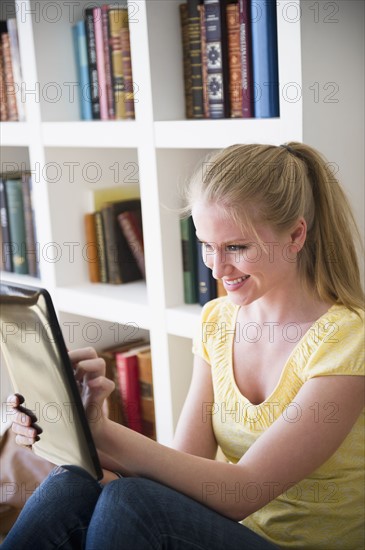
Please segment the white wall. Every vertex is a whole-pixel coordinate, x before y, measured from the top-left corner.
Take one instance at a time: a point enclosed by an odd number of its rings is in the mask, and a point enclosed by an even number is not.
[[[331,2],[324,0],[313,2],[309,0],[302,0],[301,5],[302,12],[301,19],[303,78],[303,94],[304,124],[303,141],[319,149],[334,166],[338,165],[338,176],[345,188],[352,204],[362,235],[364,234],[364,133],[364,4],[363,0],[338,0]]]

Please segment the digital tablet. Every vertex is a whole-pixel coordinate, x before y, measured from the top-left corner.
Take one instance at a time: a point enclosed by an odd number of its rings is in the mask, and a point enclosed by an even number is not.
[[[39,440],[33,445],[34,453],[56,465],[74,465],[82,467],[96,479],[101,479],[103,474],[76,382],[73,370],[51,298],[47,290],[13,283],[0,283],[0,318],[1,344],[3,355],[15,393],[20,393],[25,399],[24,406],[33,411],[37,418],[37,423],[43,430]]]

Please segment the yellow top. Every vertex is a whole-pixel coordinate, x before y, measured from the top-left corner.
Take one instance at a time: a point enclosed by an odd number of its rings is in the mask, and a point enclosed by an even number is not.
[[[232,363],[232,351],[234,334],[239,307],[224,297],[211,301],[203,308],[201,330],[194,341],[193,350],[211,365],[214,391],[214,406],[212,410],[213,429],[218,443],[228,460],[235,464],[264,431],[283,413],[289,421],[295,422],[301,413],[295,406],[295,397],[302,385],[310,378],[329,375],[364,375],[364,311],[359,311],[361,318],[343,306],[334,305],[312,325],[311,329],[299,340],[283,368],[279,382],[269,397],[262,404],[254,405],[242,395],[235,382]],[[282,548],[292,548],[304,550],[358,550],[365,548],[364,527],[364,410],[345,440],[333,455],[313,473],[296,485],[290,487],[281,495],[241,522],[266,539]],[[323,422],[335,422],[337,412],[336,403],[328,403],[328,410]],[[260,488],[249,482],[243,489],[247,499],[254,499]],[[313,409],[314,420],[319,413],[314,402]],[[251,326],[251,333],[247,332],[252,338],[254,333]]]

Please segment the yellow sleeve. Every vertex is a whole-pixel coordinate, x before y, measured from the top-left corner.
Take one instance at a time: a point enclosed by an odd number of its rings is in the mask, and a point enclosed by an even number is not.
[[[321,324],[315,324],[312,328],[308,340],[308,346],[310,350],[301,367],[302,372],[300,376],[306,380],[314,377],[336,375],[364,375],[365,371],[364,360],[365,360],[364,345],[365,338],[364,323],[364,312],[359,311],[359,315],[344,308],[343,307],[341,315],[337,314],[329,317]]]
[[[212,300],[205,304],[202,309],[200,323],[197,331],[193,339],[193,344],[192,348],[193,354],[197,355],[203,358],[207,363],[211,364],[209,349],[212,337],[217,331],[217,325],[220,314],[222,298],[219,298]]]

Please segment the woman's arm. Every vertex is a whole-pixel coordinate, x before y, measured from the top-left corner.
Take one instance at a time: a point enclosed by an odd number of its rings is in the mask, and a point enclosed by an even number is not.
[[[213,431],[211,419],[212,415],[206,415],[206,411],[211,409],[214,399],[210,365],[198,356],[194,356],[194,366],[192,379],[188,394],[176,429],[173,444],[174,448],[183,452],[207,458],[214,459],[217,452],[217,443]]]
[[[151,478],[185,494],[234,520],[240,520],[259,509],[281,493],[290,485],[297,483],[325,462],[339,446],[349,432],[364,406],[364,378],[356,376],[329,376],[315,378],[305,383],[295,398],[295,410],[300,412],[297,422],[288,422],[288,416],[281,416],[257,441],[241,459],[237,465],[229,464],[195,456],[163,446],[141,435],[126,428],[107,421],[97,443],[98,447],[120,464],[120,468],[133,471],[135,475]],[[313,406],[316,402],[319,411],[326,411],[327,403],[336,403],[338,412],[338,422],[326,423],[320,418],[315,418],[313,414]],[[261,487],[257,499],[248,501],[243,498],[243,489],[249,482]]]

